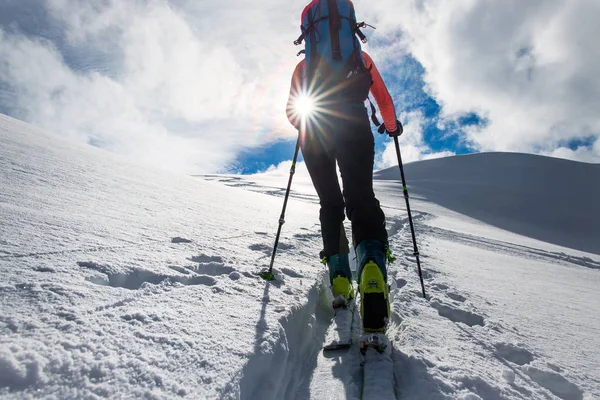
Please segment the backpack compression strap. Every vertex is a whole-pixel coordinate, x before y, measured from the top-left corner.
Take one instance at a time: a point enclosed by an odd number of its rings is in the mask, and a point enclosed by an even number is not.
[[[302,32],[300,36],[294,41],[294,45],[300,45],[305,39],[311,29],[319,22],[323,20],[328,19],[328,17],[322,17],[309,24],[306,28],[301,25],[301,30]],[[370,27],[376,29],[375,27],[364,22],[354,23],[355,28],[353,30],[357,36],[358,36],[362,43],[367,43],[367,39],[361,30],[361,28]],[[297,55],[302,54],[301,52]]]

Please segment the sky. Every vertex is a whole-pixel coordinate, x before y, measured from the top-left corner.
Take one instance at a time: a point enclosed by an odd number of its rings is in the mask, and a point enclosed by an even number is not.
[[[299,58],[293,42],[299,34],[300,13],[308,1],[246,0],[215,1],[168,0],[140,0],[124,2],[115,0],[0,0],[0,112],[43,128],[125,156],[134,160],[172,170],[195,174],[221,172],[252,173],[286,167],[292,157],[297,133],[284,116],[291,75]],[[381,72],[396,105],[398,117],[406,128],[400,143],[404,162],[473,152],[506,151],[534,153],[596,163],[600,162],[600,48],[593,43],[600,30],[595,20],[600,11],[600,3],[594,0],[473,1],[413,0],[355,0],[357,17],[378,28],[365,31],[370,41],[365,47]],[[376,134],[376,170],[398,163],[389,138]]]

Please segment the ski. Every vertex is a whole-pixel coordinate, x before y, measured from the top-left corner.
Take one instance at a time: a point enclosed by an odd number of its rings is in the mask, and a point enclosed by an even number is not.
[[[396,399],[395,391],[394,366],[392,359],[392,344],[384,333],[368,333],[360,339],[360,350],[362,358],[361,364],[363,371],[362,399],[367,400],[373,399],[392,400]]]
[[[327,332],[325,343],[323,347],[323,351],[329,351],[347,348],[351,346],[352,342],[352,330],[353,318],[355,311],[355,298],[347,302],[341,303],[335,301],[333,302],[335,314],[333,318],[333,321]]]

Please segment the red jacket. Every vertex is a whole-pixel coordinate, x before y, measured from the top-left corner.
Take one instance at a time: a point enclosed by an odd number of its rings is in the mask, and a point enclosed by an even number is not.
[[[386,129],[391,132],[396,130],[397,126],[396,123],[397,119],[394,104],[385,84],[373,61],[367,53],[363,51],[362,55],[365,62],[366,66],[371,72],[373,83],[370,90],[377,104],[383,118]],[[305,75],[306,64],[304,59],[295,68],[292,78],[289,98],[286,111],[290,123],[296,127],[300,125],[299,117],[294,112],[293,103],[296,96],[302,92],[303,84],[302,80]]]

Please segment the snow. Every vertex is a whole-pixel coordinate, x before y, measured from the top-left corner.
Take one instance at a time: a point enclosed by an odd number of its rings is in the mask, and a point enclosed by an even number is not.
[[[332,316],[325,272],[317,257],[321,246],[318,219],[318,200],[306,176],[295,176],[275,266],[277,281],[268,284],[255,274],[268,266],[288,177],[218,175],[189,177],[141,167],[96,148],[69,141],[0,114],[0,398],[30,398],[359,399],[362,387],[360,356],[356,346],[333,353],[321,352]],[[386,212],[391,247],[398,259],[388,272],[394,283],[390,329],[396,395],[404,399],[600,399],[600,231],[599,194],[600,166],[521,154],[491,153],[424,161],[405,166],[428,298],[422,299],[397,167],[377,173],[376,192]],[[355,318],[355,336],[360,334],[360,322]]]

